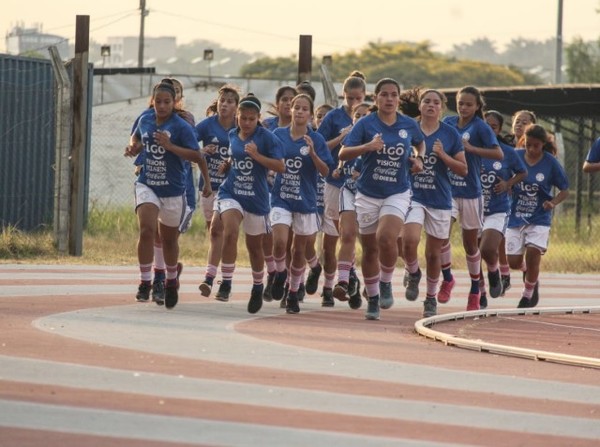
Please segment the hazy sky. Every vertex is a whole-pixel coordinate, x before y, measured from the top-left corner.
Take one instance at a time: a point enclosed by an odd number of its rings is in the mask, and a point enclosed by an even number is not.
[[[558,0],[395,0],[355,3],[349,0],[242,0],[217,1],[187,0],[146,0],[146,7],[150,12],[146,19],[146,36],[176,36],[178,44],[188,43],[196,39],[211,39],[224,47],[251,52],[259,51],[272,56],[288,56],[298,53],[298,39],[301,34],[313,35],[313,54],[320,55],[345,52],[362,48],[367,42],[402,40],[412,41],[431,40],[434,50],[445,51],[451,49],[453,44],[466,43],[480,37],[486,37],[496,42],[499,51],[512,39],[518,37],[543,40],[556,35]],[[29,27],[40,22],[45,33],[62,35],[74,41],[76,15],[90,15],[90,39],[102,44],[110,36],[138,36],[140,27],[139,0],[4,0],[0,19],[0,29],[5,35],[16,23]],[[600,35],[600,0],[564,0],[563,41],[568,44],[576,35],[588,40],[596,40]],[[0,48],[5,49],[4,40]]]

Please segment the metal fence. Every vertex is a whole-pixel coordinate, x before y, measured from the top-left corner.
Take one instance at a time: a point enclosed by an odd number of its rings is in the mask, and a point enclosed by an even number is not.
[[[0,225],[5,226],[12,226],[27,230],[32,230],[52,224],[53,200],[55,135],[54,122],[55,117],[54,80],[50,61],[5,55],[0,55],[0,160]]]

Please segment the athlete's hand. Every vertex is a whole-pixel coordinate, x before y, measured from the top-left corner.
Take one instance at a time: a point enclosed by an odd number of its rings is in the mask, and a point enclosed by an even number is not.
[[[201,149],[201,153],[205,155],[212,155],[216,153],[218,147],[214,144],[210,144],[203,146],[203,148]]]
[[[251,141],[245,145],[245,153],[247,153],[251,158],[255,159],[258,154],[258,148],[254,141]]]

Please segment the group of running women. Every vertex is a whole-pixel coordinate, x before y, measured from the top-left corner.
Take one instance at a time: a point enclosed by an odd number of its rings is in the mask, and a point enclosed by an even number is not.
[[[299,313],[305,294],[316,294],[322,275],[321,305],[333,307],[337,298],[357,310],[366,299],[366,320],[379,320],[381,311],[394,306],[392,283],[399,257],[403,259],[404,297],[411,302],[419,299],[422,274],[417,250],[424,229],[425,286],[423,317],[437,315],[437,304],[449,302],[456,282],[452,273],[450,235],[453,222],[459,221],[470,281],[466,310],[487,308],[487,291],[492,298],[500,297],[511,287],[510,268],[523,272],[523,287],[517,307],[533,307],[538,304],[540,260],[547,248],[553,209],[568,196],[568,179],[557,158],[552,136],[536,120],[534,113],[524,110],[513,115],[512,142],[502,136],[503,114],[486,110],[482,94],[473,86],[462,87],[456,97],[457,115],[444,117],[447,99],[441,91],[427,88],[402,91],[396,80],[385,77],[376,83],[371,102],[364,102],[367,95],[365,76],[355,70],[343,83],[343,103],[336,108],[314,105],[315,92],[309,83],[282,87],[276,91],[273,116],[261,119],[262,103],[252,93],[242,97],[234,86],[224,86],[197,126],[181,106],[181,86],[176,79],[165,79],[154,87],[151,106],[135,123],[126,155],[137,156],[141,169],[136,182],[136,210],[140,226],[138,249],[141,278],[136,299],[174,307],[178,300],[178,235],[185,230],[185,218],[196,204],[194,198],[185,198],[192,179],[190,162],[199,164],[201,172],[199,203],[211,238],[204,278],[199,287],[202,296],[211,296],[220,267],[221,278],[214,298],[228,302],[232,291],[239,232],[242,224],[253,277],[247,310],[251,313],[259,312],[264,302],[279,301],[289,314]],[[360,262],[364,288],[355,269]],[[362,254],[360,260],[355,259],[358,239]],[[483,260],[487,270],[487,288],[482,267]]]

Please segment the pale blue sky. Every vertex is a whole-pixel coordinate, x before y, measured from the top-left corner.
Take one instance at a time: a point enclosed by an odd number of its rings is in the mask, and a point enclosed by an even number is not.
[[[465,43],[482,36],[497,42],[499,50],[514,37],[543,40],[556,35],[558,0],[392,0],[380,2],[362,2],[359,7],[347,0],[301,0],[294,2],[282,0],[231,0],[226,2],[193,0],[146,0],[146,7],[150,10],[145,27],[147,36],[176,36],[178,45],[197,39],[211,39],[224,46],[250,52],[259,51],[274,56],[287,56],[297,54],[299,34],[313,35],[313,54],[318,55],[345,52],[361,48],[369,42],[398,40],[419,41],[427,39],[434,43],[434,50],[445,51],[451,49],[453,44]],[[33,0],[4,0],[0,22],[0,29],[5,35],[15,24],[22,23],[26,28],[41,22],[44,32],[75,38],[75,15],[90,15],[92,40],[103,44],[108,36],[138,36],[140,27],[139,0],[63,0],[55,1]],[[578,36],[591,40],[600,37],[600,0],[564,0],[563,36],[566,43]],[[374,8],[373,4],[386,5]],[[5,46],[3,41],[0,47],[3,51]]]

